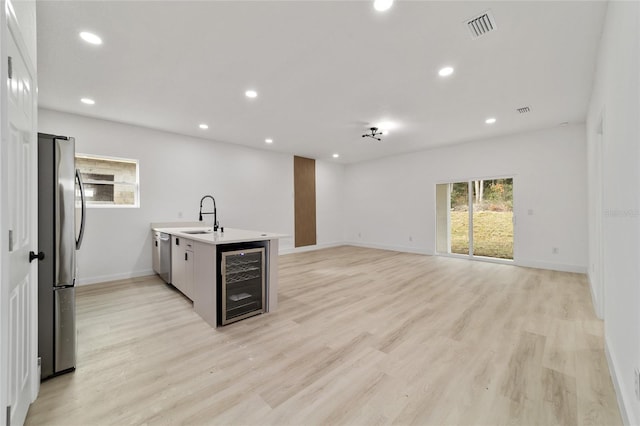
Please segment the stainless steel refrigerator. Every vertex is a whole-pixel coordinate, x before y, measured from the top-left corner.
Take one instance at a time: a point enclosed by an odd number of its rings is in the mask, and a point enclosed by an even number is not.
[[[81,175],[75,167],[75,138],[38,133],[38,234],[39,254],[34,256],[39,259],[38,274],[38,350],[40,361],[42,379],[75,370],[76,364],[75,280],[76,274],[76,252],[81,245],[85,227],[85,203]]]

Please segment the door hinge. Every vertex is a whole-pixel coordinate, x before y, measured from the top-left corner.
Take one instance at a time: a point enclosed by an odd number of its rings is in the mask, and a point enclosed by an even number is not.
[[[12,58],[10,55],[8,58],[8,79],[12,79],[13,70],[12,63]]]
[[[9,426],[11,425],[11,406],[9,405],[6,410],[6,425]]]
[[[12,252],[13,250],[13,230],[9,230],[9,236],[8,240],[9,246],[9,252]]]

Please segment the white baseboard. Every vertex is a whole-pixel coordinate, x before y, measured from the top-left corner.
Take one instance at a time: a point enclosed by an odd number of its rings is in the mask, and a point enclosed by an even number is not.
[[[332,243],[326,243],[307,246],[295,248],[280,248],[278,254],[281,255],[296,253],[306,252],[318,250],[346,245],[348,243],[340,242],[334,242]]]
[[[294,249],[281,249],[279,254],[287,254],[314,250],[345,245],[360,247],[394,251],[427,255],[434,255],[434,251],[423,248],[372,243],[366,242],[346,241],[328,244],[324,244],[312,246],[308,246]],[[535,268],[540,269],[553,270],[565,272],[582,273],[587,273],[587,266],[570,265],[536,261],[517,261],[512,264],[519,266]],[[504,263],[498,259],[497,263]],[[491,261],[489,258],[485,261]]]
[[[551,270],[566,272],[578,273],[587,274],[587,267],[578,265],[559,264],[555,263],[539,261],[523,260],[518,260],[513,263],[517,266],[529,267],[533,268]]]
[[[635,426],[640,425],[639,421],[635,417],[632,410],[627,410],[627,407],[631,407],[620,384],[621,383],[618,377],[620,377],[619,372],[618,372],[611,356],[608,340],[605,336],[604,348],[610,374],[616,395],[621,416],[624,425]]]
[[[587,280],[589,284],[589,287],[592,300],[592,304],[594,308],[594,312],[599,319],[604,320],[604,318],[602,310],[602,306],[600,306],[594,290],[594,286],[592,282],[591,275],[590,273],[587,273]]]
[[[430,255],[435,254],[431,251],[423,248],[390,245],[374,243],[368,243],[349,241],[351,242],[345,242],[344,245],[349,245],[358,247],[369,248],[402,252],[419,254]]]
[[[153,275],[156,273],[150,269],[148,270],[137,271],[125,273],[96,276],[92,277],[80,278],[76,280],[76,286],[82,286],[101,283],[107,282],[127,279],[140,277],[145,276]]]

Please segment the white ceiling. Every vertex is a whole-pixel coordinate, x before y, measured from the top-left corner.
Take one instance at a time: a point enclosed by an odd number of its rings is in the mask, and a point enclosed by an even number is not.
[[[374,11],[371,1],[123,1],[38,1],[38,60],[39,102],[42,107],[143,126],[198,137],[327,160],[349,163],[460,142],[584,121],[594,73],[596,54],[607,4],[599,1],[552,1],[446,2],[398,0],[386,14]],[[493,12],[498,29],[473,41],[463,21],[489,9]],[[367,128],[381,121],[392,121],[398,125],[380,142],[360,136]],[[102,46],[89,45],[79,38],[79,31],[91,31],[103,37]],[[445,65],[455,66],[455,74],[445,79],[438,76],[438,70]],[[243,95],[251,87],[260,95],[251,101]],[[92,97],[97,103],[90,107],[79,102],[81,97]],[[530,105],[531,113],[520,115],[515,108]],[[483,123],[490,115],[498,119],[494,126]],[[198,129],[200,122],[210,125],[207,131]],[[271,146],[264,143],[266,137],[275,139]],[[331,158],[333,153],[340,153],[338,161]]]

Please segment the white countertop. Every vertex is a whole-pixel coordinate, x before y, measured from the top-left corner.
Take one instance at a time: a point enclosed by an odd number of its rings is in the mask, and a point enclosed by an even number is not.
[[[211,226],[205,227],[195,227],[152,227],[153,231],[161,232],[205,243],[217,245],[244,242],[272,240],[287,237],[287,235],[283,234],[272,233],[256,231],[231,228],[224,228],[224,232],[213,232]],[[207,231],[207,233],[192,233],[190,232]]]

